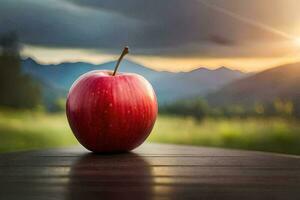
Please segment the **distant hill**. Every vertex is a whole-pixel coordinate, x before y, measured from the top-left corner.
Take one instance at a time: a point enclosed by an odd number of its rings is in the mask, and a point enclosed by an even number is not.
[[[231,105],[235,104],[244,105],[252,105],[256,102],[265,103],[271,103],[274,99],[279,98],[283,100],[290,100],[300,102],[300,63],[295,63],[293,64],[289,64],[270,69],[264,71],[240,80],[235,81],[225,86],[218,91],[207,96],[208,102],[213,105]]]
[[[154,70],[129,60],[123,60],[119,70],[121,72],[130,72],[139,74],[143,76],[152,83],[158,97],[158,101],[162,104],[167,103],[181,99],[190,98],[196,96],[201,96],[218,89],[227,84],[233,81],[247,76],[247,74],[238,71],[223,67],[215,70],[210,70],[205,68],[201,68],[188,72],[172,73],[174,72],[163,72]],[[30,58],[22,60],[22,69],[24,73],[29,74],[42,83],[44,97],[46,102],[51,102],[54,98],[65,97],[73,82],[81,75],[92,70],[113,70],[116,62],[112,61],[97,65],[83,62],[69,63],[62,63],[55,65],[43,65]]]
[[[180,99],[186,99],[191,98],[197,96],[203,96],[210,92],[214,91],[231,82],[235,80],[240,79],[248,75],[240,71],[234,70],[224,67],[219,68],[214,70],[207,69],[207,68],[202,67],[195,70],[188,72],[183,72],[170,75],[161,79],[156,80],[153,84],[156,88],[157,92],[160,96],[161,102],[168,103]]]
[[[55,65],[44,65],[37,63],[34,59],[28,58],[22,61],[22,68],[24,72],[32,75],[44,81],[51,83],[57,87],[66,90],[68,90],[74,81],[81,75],[89,71],[96,70],[113,70],[115,66],[116,62],[114,61],[109,62],[97,65],[92,64],[83,62],[69,63],[62,63]],[[153,81],[165,75],[169,75],[169,72],[159,72],[143,66],[134,62],[127,60],[123,60],[121,65],[119,69],[120,72],[132,72],[140,74],[150,81]]]

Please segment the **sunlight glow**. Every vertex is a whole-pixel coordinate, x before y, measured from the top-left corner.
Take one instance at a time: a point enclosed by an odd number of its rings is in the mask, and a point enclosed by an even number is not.
[[[296,62],[300,62],[300,55],[299,51],[300,45],[300,37],[296,40],[290,41],[286,44],[281,44],[271,49],[288,49],[290,53],[283,56],[279,56],[282,52],[275,52],[278,56],[272,57],[229,57],[178,57],[156,56],[128,55],[128,59],[129,59],[156,70],[171,71],[175,72],[184,71],[189,71],[201,67],[205,67],[211,69],[215,69],[224,66],[246,72],[253,72],[262,70],[284,64]],[[95,64],[100,64],[109,61],[118,59],[118,55],[107,54],[99,52],[80,49],[47,48],[43,47],[25,45],[21,53],[22,57],[31,57],[41,64],[55,64],[63,62],[87,62]]]
[[[299,48],[300,47],[300,37],[299,37],[294,40],[295,46],[296,44]]]

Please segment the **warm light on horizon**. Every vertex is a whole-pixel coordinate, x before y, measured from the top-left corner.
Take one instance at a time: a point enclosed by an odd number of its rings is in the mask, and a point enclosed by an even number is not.
[[[289,56],[289,57],[262,58],[251,58],[253,57],[247,58],[240,57],[232,58],[174,58],[152,57],[135,57],[131,59],[146,66],[148,66],[157,70],[170,71],[176,72],[183,71],[190,71],[198,68],[203,67],[211,69],[215,69],[223,66],[227,67],[231,69],[238,70],[245,72],[256,72],[265,70],[274,67],[290,63],[298,62],[300,61],[300,57]]]
[[[278,57],[221,57],[217,58],[209,57],[172,57],[150,56],[128,55],[128,59],[139,63],[147,67],[160,71],[170,71],[175,72],[186,71],[190,71],[201,67],[205,67],[211,69],[215,69],[224,66],[229,68],[246,72],[256,72],[281,65],[300,61],[300,55],[297,53],[286,56]],[[87,62],[95,64],[99,64],[117,59],[119,55],[107,54],[90,50],[80,49],[51,48],[32,46],[24,46],[21,54],[25,57],[31,57],[41,64],[57,64],[63,62]],[[293,43],[300,47],[300,38]]]
[[[294,40],[294,41],[297,46],[300,47],[300,37],[299,37]]]

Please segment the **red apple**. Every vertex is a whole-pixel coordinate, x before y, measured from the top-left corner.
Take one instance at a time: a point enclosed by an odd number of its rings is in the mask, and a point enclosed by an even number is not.
[[[75,136],[84,147],[94,152],[112,152],[129,151],[142,144],[150,133],[154,125],[157,115],[158,107],[155,93],[152,87],[148,81],[140,75],[131,73],[115,73],[123,56],[129,52],[125,48],[120,58],[114,72],[98,70],[89,72],[78,78],[72,86],[67,97],[66,110],[68,120],[71,128]]]

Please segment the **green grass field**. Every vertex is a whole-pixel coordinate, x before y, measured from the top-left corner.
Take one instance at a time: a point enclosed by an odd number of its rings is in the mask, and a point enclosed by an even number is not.
[[[182,144],[220,147],[227,148],[244,149],[265,151],[295,154],[300,154],[300,125],[299,121],[296,121],[284,119],[257,119],[253,118],[247,119],[207,119],[201,122],[196,121],[192,118],[185,118],[165,116],[160,116],[153,131],[148,140],[157,142]]]
[[[300,125],[299,121],[280,119],[222,119],[218,120],[214,119],[207,119],[201,122],[198,122],[192,118],[188,118],[164,116],[160,116],[158,119],[153,131],[148,139],[148,142],[157,142],[195,145],[257,150],[296,154],[300,154]],[[64,114],[49,114],[34,112],[15,112],[1,110],[0,113],[0,152],[55,147],[66,146],[78,144],[71,132]]]
[[[18,112],[0,111],[0,152],[32,149],[41,148],[56,147],[76,144],[77,142],[68,126],[66,118],[64,114],[47,115],[47,114],[35,112]]]

